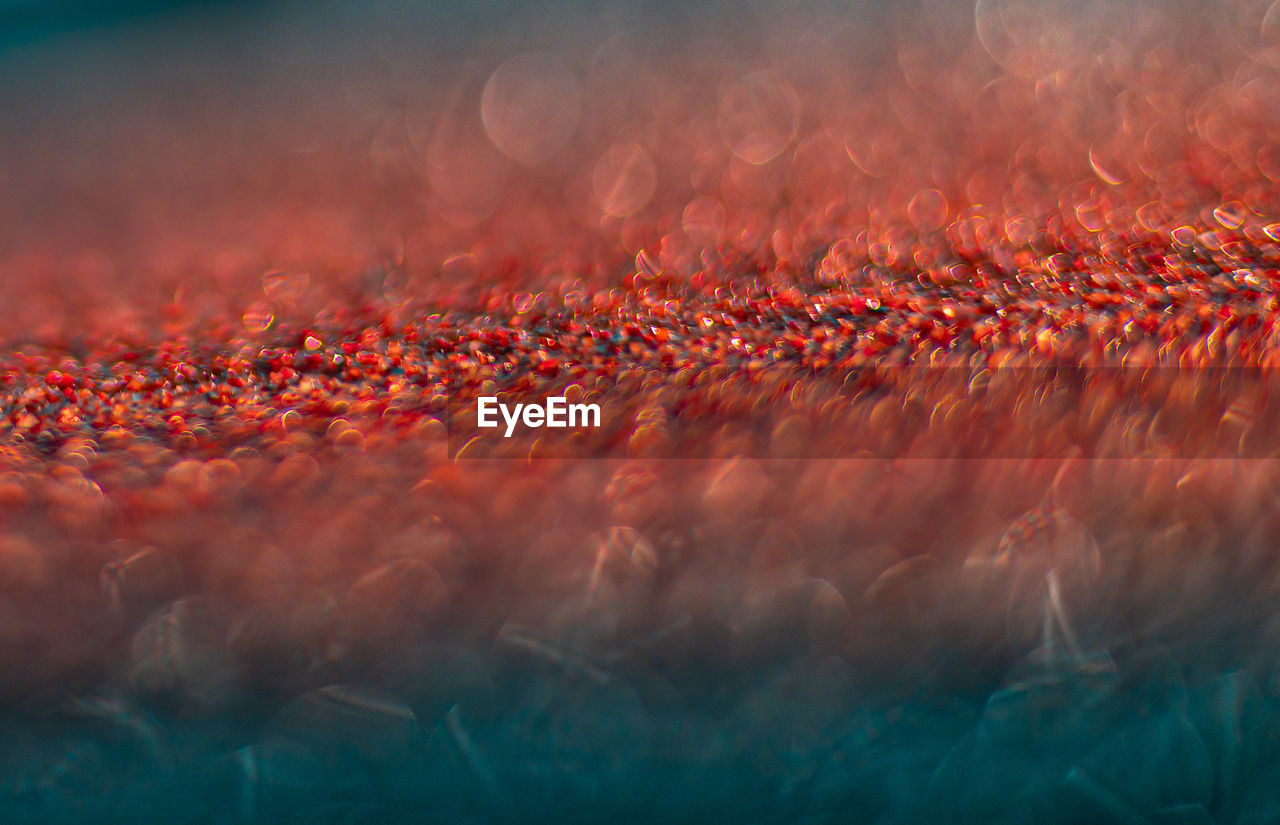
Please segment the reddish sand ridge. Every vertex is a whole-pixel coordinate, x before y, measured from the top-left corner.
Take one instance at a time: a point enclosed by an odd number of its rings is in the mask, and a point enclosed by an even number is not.
[[[0,131],[0,810],[20,822],[150,821],[189,798],[188,821],[251,822],[516,818],[515,808],[569,821],[988,821],[1017,819],[1245,822],[1272,812],[1280,651],[1280,406],[1272,396],[1280,342],[1280,88],[1273,12],[1267,2],[922,2],[853,5],[827,17],[734,3],[703,21],[580,22],[431,51],[407,35],[297,58],[227,43],[227,56],[95,58],[39,74]],[[473,441],[476,398],[537,402],[551,395],[602,406],[599,429]]]

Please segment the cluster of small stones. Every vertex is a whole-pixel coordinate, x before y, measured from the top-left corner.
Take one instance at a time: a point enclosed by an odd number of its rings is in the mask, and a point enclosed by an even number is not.
[[[183,336],[157,344],[80,345],[78,354],[43,345],[0,358],[0,424],[6,440],[48,454],[85,441],[98,447],[143,438],[181,453],[230,452],[238,447],[267,448],[276,440],[351,431],[334,443],[350,446],[373,431],[440,433],[481,394],[536,400],[558,391],[626,410],[604,416],[615,425],[609,438],[644,454],[644,428],[660,419],[731,421],[754,409],[783,420],[790,406],[804,413],[807,425],[831,423],[867,389],[884,398],[883,371],[913,367],[921,397],[942,369],[966,374],[958,400],[973,403],[972,377],[983,372],[1066,366],[1103,375],[1111,369],[1138,371],[1153,367],[1214,375],[1218,369],[1274,368],[1280,309],[1272,284],[1280,248],[1271,238],[1280,228],[1242,225],[1241,214],[1216,212],[1223,225],[1197,233],[1189,227],[1130,244],[1123,259],[1103,260],[1104,248],[1061,239],[1021,250],[965,251],[941,237],[914,237],[915,254],[957,261],[944,271],[894,270],[868,261],[864,244],[841,239],[812,254],[808,271],[781,277],[777,259],[746,259],[759,276],[734,275],[745,263],[725,261],[685,278],[665,275],[643,249],[632,273],[611,289],[554,302],[544,294],[519,294],[481,311],[420,307],[412,321],[370,317],[324,328],[302,327],[219,343]],[[1243,425],[1265,410],[1265,399],[1256,386],[1211,408],[1218,424],[1233,410]],[[1101,393],[1074,412],[1097,420]],[[869,434],[902,411],[881,410]],[[802,389],[819,383],[840,390],[816,394]],[[945,406],[943,394],[927,399],[930,411]],[[597,455],[608,446],[597,442],[579,455]],[[1147,412],[1166,398],[1147,399]]]

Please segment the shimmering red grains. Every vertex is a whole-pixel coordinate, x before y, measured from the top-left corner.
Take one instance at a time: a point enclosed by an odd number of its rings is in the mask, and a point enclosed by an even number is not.
[[[709,54],[705,75],[687,54],[656,61],[634,77],[681,94],[629,94],[631,80],[600,80],[606,60],[582,61],[583,126],[545,165],[518,166],[519,133],[471,134],[464,143],[481,157],[454,175],[448,126],[478,117],[480,101],[462,115],[410,94],[344,120],[341,134],[310,128],[302,152],[272,140],[210,148],[202,130],[218,117],[216,88],[201,118],[122,128],[123,137],[98,136],[87,162],[123,170],[104,187],[103,234],[24,224],[3,272],[50,286],[0,313],[0,530],[28,530],[41,541],[7,550],[14,581],[31,590],[52,578],[30,555],[72,558],[104,534],[135,542],[113,551],[103,597],[120,614],[151,611],[146,574],[147,547],[166,547],[202,587],[242,612],[224,636],[260,668],[297,622],[307,650],[286,650],[301,670],[331,663],[418,600],[434,615],[467,608],[452,588],[503,576],[503,564],[535,547],[581,560],[567,585],[589,580],[602,535],[631,555],[654,586],[694,555],[759,553],[751,576],[787,585],[758,604],[817,603],[821,617],[841,612],[829,589],[807,585],[804,563],[846,541],[892,543],[833,574],[854,609],[880,573],[945,543],[920,522],[925,504],[944,511],[946,528],[959,532],[1011,522],[1018,485],[987,478],[990,512],[969,516],[901,467],[778,470],[747,461],[684,478],[650,457],[856,455],[876,444],[895,456],[919,433],[946,438],[977,432],[1014,451],[1062,454],[1085,442],[1167,458],[1187,447],[1160,433],[1169,418],[1187,421],[1232,454],[1267,454],[1250,441],[1270,404],[1246,390],[1207,406],[1202,387],[1126,385],[1132,409],[1102,386],[1060,405],[1047,383],[1004,386],[988,374],[998,367],[1275,367],[1280,330],[1280,233],[1265,119],[1274,84],[1232,44],[1206,70],[1164,58],[1153,74],[1135,51],[1037,69],[992,63],[980,48],[919,54],[910,38],[875,72],[845,64],[850,48],[765,68]],[[604,406],[604,427],[572,440],[513,438],[512,454],[548,462],[451,462],[445,431],[463,429],[476,395],[531,401],[553,393]],[[1124,490],[1171,512],[1213,490],[1192,478],[1179,493],[1151,468]],[[142,637],[184,639],[207,606],[180,602]],[[139,685],[180,690],[184,674],[150,666],[150,648],[136,652]],[[894,378],[902,365],[959,368],[966,382]],[[898,567],[869,601],[929,576],[925,562]],[[232,164],[201,162],[225,150],[247,192],[204,185]],[[623,470],[569,469],[564,458],[629,456]],[[684,593],[673,585],[662,610],[698,606],[696,574]],[[35,164],[7,181],[2,200],[41,181]],[[758,523],[794,518],[799,550]],[[615,586],[626,590],[629,573],[603,575],[584,603]],[[467,537],[448,554],[412,531]],[[995,419],[977,400],[1003,393],[1011,419]],[[1097,499],[1081,505],[1096,523],[1123,524]],[[306,616],[256,611],[296,597]],[[1223,106],[1233,129],[1222,135],[1208,121]],[[474,173],[491,165],[498,183],[485,192]],[[546,503],[551,478],[570,503]],[[167,134],[166,153],[136,150]],[[737,631],[756,626],[726,607]],[[650,554],[620,524],[642,533]]]

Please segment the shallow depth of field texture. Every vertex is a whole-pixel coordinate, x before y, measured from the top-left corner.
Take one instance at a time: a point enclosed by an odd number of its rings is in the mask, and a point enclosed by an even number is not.
[[[911,2],[892,4],[557,4],[535,12],[495,2],[450,9],[385,2],[81,11],[33,3],[0,11],[0,215],[0,821],[18,823],[670,822],[675,823],[1270,823],[1280,821],[1280,412],[1280,15],[1265,2]],[[475,437],[474,398],[537,401],[551,394],[602,405],[602,429]]]

